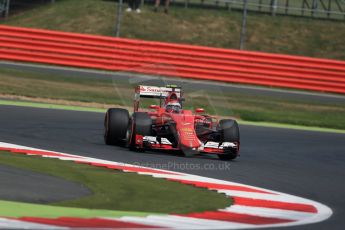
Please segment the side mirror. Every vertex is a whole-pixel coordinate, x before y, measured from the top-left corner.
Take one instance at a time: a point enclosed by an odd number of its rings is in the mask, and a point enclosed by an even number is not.
[[[195,111],[197,113],[203,113],[206,111],[202,108],[196,108]]]
[[[155,109],[156,110],[160,108],[158,105],[150,105],[149,108],[151,109]]]

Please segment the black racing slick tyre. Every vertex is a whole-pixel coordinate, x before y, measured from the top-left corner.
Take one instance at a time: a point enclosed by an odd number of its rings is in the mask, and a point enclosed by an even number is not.
[[[132,117],[130,124],[128,127],[127,136],[127,141],[128,147],[132,150],[136,149],[135,137],[136,135],[147,136],[151,136],[152,134],[152,120],[148,113],[142,112],[135,112]]]
[[[223,119],[225,120],[220,120],[219,124],[220,140],[222,142],[236,142],[239,146],[240,142],[240,133],[238,124],[235,120],[229,119]],[[223,154],[219,154],[218,157],[222,160],[230,160],[235,159],[238,155],[238,149],[229,149],[226,153]]]
[[[121,145],[125,143],[126,138],[126,134],[129,122],[129,112],[125,109],[115,108],[112,108],[108,109],[105,116],[104,125],[105,129],[104,130],[104,140],[107,145]]]

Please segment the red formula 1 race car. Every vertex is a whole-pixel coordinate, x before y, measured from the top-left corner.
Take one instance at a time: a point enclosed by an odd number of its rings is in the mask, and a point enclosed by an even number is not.
[[[158,149],[159,150],[176,150],[181,151],[187,156],[203,153],[216,154],[221,160],[230,160],[235,158],[239,155],[240,139],[239,127],[236,121],[231,119],[226,119],[220,120],[216,117],[205,114],[204,110],[200,108],[196,109],[194,113],[189,110],[183,110],[182,105],[184,99],[181,87],[169,85],[165,87],[147,86],[140,85],[135,89],[134,106],[134,111],[131,117],[126,109],[112,108],[106,112],[104,124],[105,128],[104,138],[107,145],[126,145],[132,150]],[[140,98],[154,98],[159,99],[159,105],[149,105],[149,111],[139,110]]]

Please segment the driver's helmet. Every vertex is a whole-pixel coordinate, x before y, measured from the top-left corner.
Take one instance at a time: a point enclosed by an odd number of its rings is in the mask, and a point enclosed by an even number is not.
[[[166,111],[169,112],[179,113],[181,109],[181,104],[179,102],[175,101],[170,101],[172,102],[168,102],[165,107]]]

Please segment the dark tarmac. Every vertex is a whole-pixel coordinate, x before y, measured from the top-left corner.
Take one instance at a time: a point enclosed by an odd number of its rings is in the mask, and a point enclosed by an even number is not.
[[[14,201],[23,202],[44,204],[54,202],[69,200],[92,194],[89,189],[82,185],[59,178],[26,170],[16,168],[0,164],[0,200]]]

